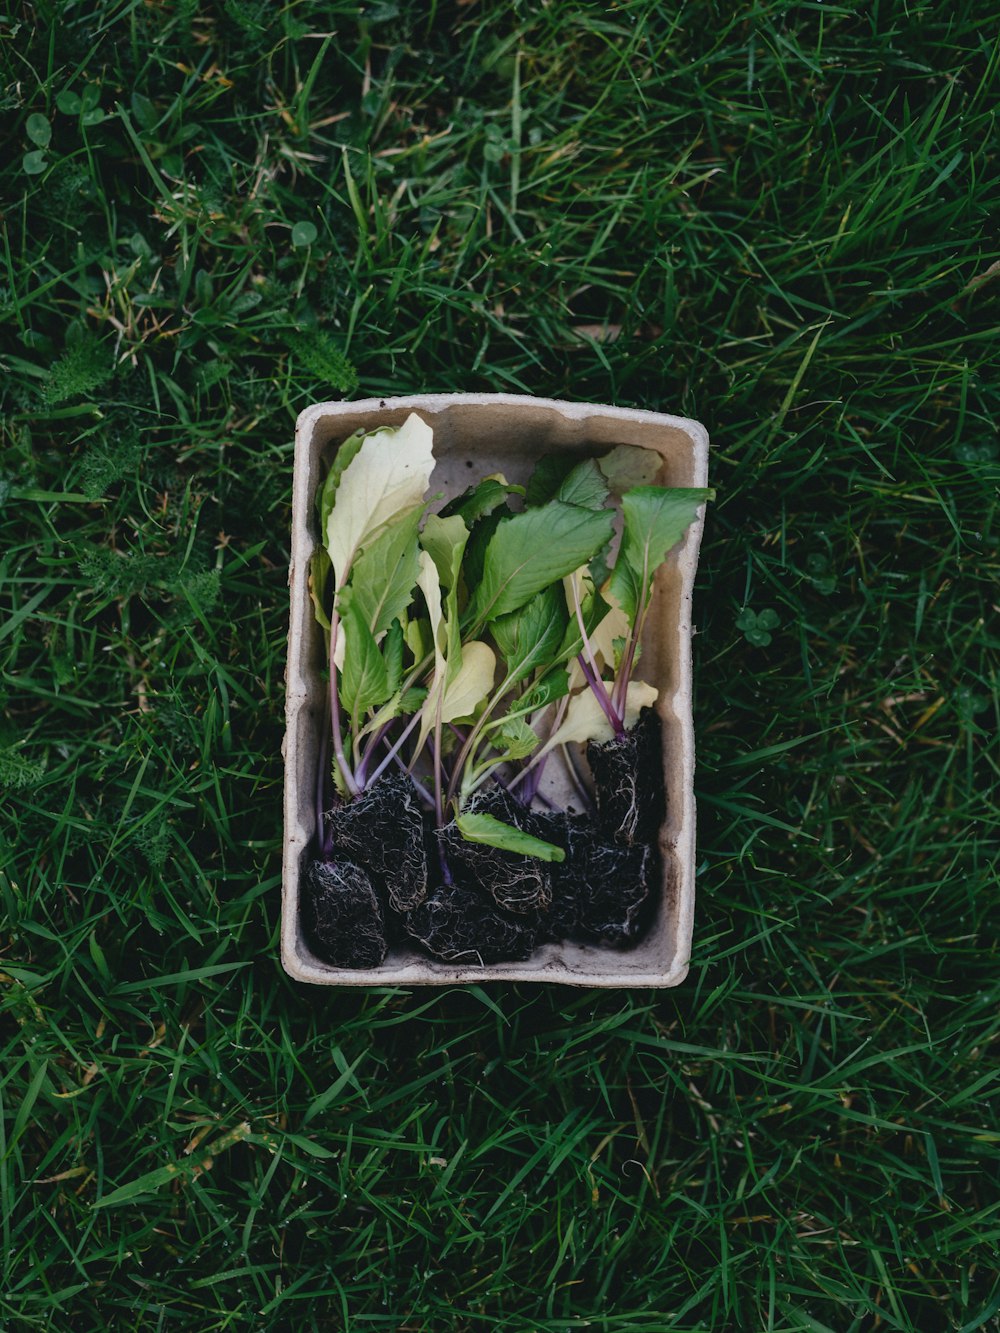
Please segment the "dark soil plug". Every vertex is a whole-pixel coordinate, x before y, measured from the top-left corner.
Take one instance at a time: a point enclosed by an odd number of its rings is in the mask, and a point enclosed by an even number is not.
[[[436,889],[420,906],[410,912],[405,919],[408,932],[436,957],[449,961],[477,962],[485,965],[505,961],[522,961],[530,957],[535,943],[534,926],[498,911],[492,903],[470,888],[455,885]]]
[[[600,744],[588,743],[586,753],[595,784],[599,826],[614,841],[625,846],[642,843],[655,845],[665,811],[665,800],[660,719],[653,709],[642,709],[637,725],[622,737]]]
[[[386,773],[356,799],[328,811],[324,817],[328,834],[335,848],[366,868],[377,887],[384,889],[393,907],[401,913],[412,909],[426,898],[428,873],[424,838],[423,811],[412,783],[404,773]]]
[[[572,933],[575,938],[599,942],[618,947],[626,947],[635,943],[644,931],[649,915],[647,908],[655,859],[646,846],[623,847],[594,838],[589,831],[574,837],[572,854],[566,861],[568,883],[564,892],[575,893],[577,917]]]
[[[383,962],[387,951],[386,929],[381,905],[368,876],[362,868],[347,860],[310,862],[305,872],[302,912],[305,931],[316,952],[326,961],[336,966],[356,969],[377,967]]]
[[[492,896],[497,905],[506,911],[521,915],[548,908],[551,898],[550,864],[538,859],[465,840],[453,823],[441,829],[438,834],[447,863],[458,881],[481,889]],[[501,787],[493,785],[474,796],[468,806],[469,812],[487,814],[528,834],[545,838],[545,833],[539,829],[536,816]]]

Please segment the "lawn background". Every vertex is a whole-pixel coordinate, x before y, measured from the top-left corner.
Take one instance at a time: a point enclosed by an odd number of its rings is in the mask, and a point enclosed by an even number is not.
[[[998,216],[996,3],[477,3],[44,0],[8,4],[0,21],[3,85],[0,723],[0,890],[3,900],[0,1326],[5,1329],[806,1331],[971,1330],[1000,1328],[997,1058],[997,414]],[[328,991],[291,984],[277,962],[284,644],[292,430],[297,411],[320,398],[453,390],[518,391],[678,412],[709,426],[715,487],[695,596],[700,885],[693,970],[679,991],[607,993],[495,985],[448,991]]]

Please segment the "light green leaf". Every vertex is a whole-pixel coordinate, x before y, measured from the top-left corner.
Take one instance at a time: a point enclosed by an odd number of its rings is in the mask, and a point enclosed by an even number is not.
[[[549,862],[562,862],[565,858],[565,851],[553,844],[525,833],[487,814],[466,813],[456,817],[456,824],[461,834],[467,841],[483,844],[522,855],[526,855]]]
[[[561,645],[553,659],[557,661],[565,661],[581,652],[583,647],[583,641],[575,611],[575,603],[579,600],[585,629],[589,637],[608,611],[608,606],[601,594],[596,591],[594,580],[587,566],[583,566],[563,578],[564,595],[569,618]]]
[[[418,556],[418,584],[423,594],[428,613],[432,648],[435,656],[435,672],[443,670],[445,660],[446,636],[438,572],[432,557],[425,551],[419,551]]]
[[[499,526],[486,548],[483,576],[474,593],[467,616],[470,625],[477,626],[521,607],[540,591],[586,562],[609,539],[612,529],[611,511],[595,511],[553,500],[546,505],[524,511]]]
[[[445,689],[447,664],[446,651],[448,636],[443,614],[438,572],[432,556],[425,550],[419,551],[419,567],[418,584],[423,594],[428,612],[431,643],[434,657],[434,664],[428,687],[427,696],[421,710],[422,714],[417,742],[417,751],[423,746],[432,730],[436,727]],[[459,659],[452,668],[457,671],[462,663],[459,649]]]
[[[424,506],[420,503],[407,512],[399,514],[394,522],[380,531],[355,559],[350,577],[353,600],[376,638],[396,620],[402,617],[414,597],[419,569],[417,533]]]
[[[320,522],[320,531],[325,537],[330,516],[333,510],[336,493],[343,473],[360,450],[365,438],[363,433],[357,432],[344,441],[338,448],[319,494],[318,503]]]
[[[671,548],[677,543],[696,516],[699,505],[714,496],[714,491],[699,488],[677,489],[653,487],[640,487],[627,492],[622,498],[624,525],[622,544],[608,585],[632,624],[649,598],[654,574]]]
[[[445,518],[435,515],[429,515],[420,537],[420,544],[432,558],[437,569],[440,582],[447,592],[457,588],[462,557],[469,535],[469,530],[463,518],[457,515]]]
[[[506,718],[491,734],[491,742],[496,750],[500,752],[505,760],[510,761],[522,759],[533,753],[540,743],[540,739],[522,717]]]
[[[521,608],[494,619],[490,625],[490,630],[506,663],[506,685],[512,686],[527,678],[533,671],[555,660],[567,626],[568,616],[564,596],[558,584],[552,584]]]
[[[494,681],[496,657],[491,648],[483,642],[474,640],[463,644],[461,650],[461,665],[445,686],[441,706],[441,720],[445,723],[472,716],[475,710],[491,691]]]
[[[366,436],[356,454],[342,472],[325,529],[325,543],[334,568],[337,589],[343,587],[357,553],[384,526],[423,502],[434,465],[432,449],[433,431],[412,412],[401,427],[382,429]]]
[[[432,652],[432,642],[430,626],[428,620],[422,617],[408,618],[404,627],[404,636],[406,644],[415,663],[421,663],[427,655]]]
[[[543,754],[560,744],[593,742],[602,743],[613,739],[614,731],[593,690],[586,688],[571,698],[562,723],[548,739],[539,754]],[[643,707],[652,707],[658,696],[657,688],[640,681],[633,681],[628,685],[624,722],[626,731],[633,728]],[[610,699],[611,683],[601,682],[605,687]]]
[[[655,451],[638,446],[624,444],[618,446],[596,461],[605,478],[612,493],[619,497],[632,488],[652,485],[663,464],[663,457]]]

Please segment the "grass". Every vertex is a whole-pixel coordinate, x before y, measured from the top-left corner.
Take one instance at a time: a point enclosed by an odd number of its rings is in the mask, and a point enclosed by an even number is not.
[[[951,4],[574,4],[224,3],[45,0],[0,17],[3,104],[0,704],[0,890],[3,899],[0,1327],[14,1329],[616,1330],[629,1333],[929,1333],[1000,1329],[997,874],[998,295],[995,5]],[[598,993],[493,985],[443,992],[330,993],[291,984],[277,964],[283,673],[292,422],[319,398],[422,390],[517,390],[681,412],[706,421],[714,441],[712,507],[696,593],[701,883],[693,971],[679,991]]]

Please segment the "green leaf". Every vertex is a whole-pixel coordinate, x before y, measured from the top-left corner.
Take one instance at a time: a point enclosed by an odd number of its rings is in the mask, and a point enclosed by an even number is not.
[[[576,580],[584,627],[589,638],[610,610],[608,604],[597,590],[588,570],[575,571],[564,579],[565,599],[568,608],[572,606],[572,582]],[[575,612],[568,611],[568,620],[560,647],[553,657],[553,661],[562,662],[582,651],[583,642]]]
[[[337,342],[323,330],[311,329],[308,333],[294,332],[285,335],[285,342],[300,363],[318,379],[328,384],[339,393],[349,394],[357,387],[358,377],[354,367],[346,357]],[[230,309],[230,315],[239,314],[235,303]],[[251,295],[259,298],[259,293],[244,293],[242,300]]]
[[[610,537],[613,522],[611,512],[590,510],[558,501],[513,516],[496,530],[486,550],[483,577],[474,593],[467,616],[470,625],[479,625],[521,607],[541,590],[584,564]]]
[[[34,150],[24,154],[22,160],[22,167],[25,173],[29,175],[37,175],[45,170],[47,163],[44,152],[40,150]]]
[[[318,547],[314,551],[310,561],[309,578],[309,589],[317,622],[327,631],[331,631],[331,624],[327,609],[327,588],[332,570],[328,555],[323,547]]]
[[[25,126],[25,132],[29,140],[39,148],[47,148],[51,140],[52,130],[49,120],[43,114],[35,113],[28,117]]]
[[[352,589],[346,589],[340,595],[338,606],[341,618],[341,631],[345,636],[344,663],[340,679],[340,699],[352,718],[360,719],[372,708],[384,704],[392,694],[386,664],[362,614],[351,596]]]
[[[388,688],[393,695],[398,690],[402,679],[404,642],[404,633],[400,619],[395,619],[390,626],[381,645],[382,656],[386,667]]]
[[[138,92],[133,92],[131,99],[131,107],[134,118],[141,128],[148,133],[154,130],[159,120],[159,114],[154,103],[146,96]]]
[[[525,495],[524,487],[508,484],[502,474],[497,473],[487,477],[444,506],[440,512],[442,519],[457,515],[463,519],[470,530],[480,519],[489,515],[506,502],[507,498],[510,494]]]
[[[615,447],[607,454],[598,459],[597,463],[613,494],[619,497],[632,488],[653,485],[663,463],[663,459],[656,451],[633,445],[624,444]]]
[[[449,673],[443,692],[441,703],[441,722],[456,721],[471,717],[479,706],[491,691],[494,681],[496,659],[492,649],[482,641],[475,640],[462,644],[460,666],[453,674]]]
[[[486,551],[494,535],[501,525],[513,517],[513,512],[505,504],[476,521],[471,530],[464,557],[462,571],[465,584],[471,594],[482,580],[485,562]]]
[[[483,844],[518,854],[530,856],[548,862],[562,862],[565,858],[565,851],[553,844],[525,833],[487,814],[468,813],[457,815],[456,824],[461,834],[467,841]]]
[[[55,97],[56,105],[59,111],[68,115],[76,115],[81,111],[83,103],[79,95],[69,89],[64,89]]]
[[[696,516],[699,504],[714,497],[714,491],[700,488],[674,488],[640,487],[627,492],[622,498],[624,528],[621,546],[610,581],[610,589],[632,623],[649,598],[653,577],[668,552],[681,538]]]
[[[537,463],[526,488],[525,497],[526,507],[536,507],[546,503],[555,498],[560,487],[576,465],[575,460],[570,453],[545,455]]]
[[[531,599],[525,606],[493,620],[490,625],[490,631],[506,663],[506,685],[512,686],[527,678],[536,669],[549,665],[556,657],[568,625],[568,614],[564,595],[560,584],[553,584]]]
[[[462,558],[469,535],[469,530],[463,518],[457,514],[446,518],[436,515],[429,515],[420,537],[420,544],[431,557],[437,569],[440,582],[447,592],[457,589]]]
[[[348,438],[339,446],[318,497],[318,505],[320,520],[320,530],[322,534],[326,533],[329,517],[333,510],[336,493],[343,473],[358,453],[365,439],[365,434],[358,432]]]
[[[561,724],[548,738],[540,753],[544,754],[560,744],[610,741],[614,735],[614,730],[594,691],[588,686],[572,697]],[[653,706],[658,696],[657,688],[644,682],[632,680],[627,687],[623,723],[627,731],[634,727],[643,708]],[[611,683],[601,682],[610,699]]]
[[[602,509],[608,497],[609,489],[597,461],[592,459],[588,459],[576,465],[563,481],[556,494],[556,499],[595,510]]]
[[[362,615],[371,633],[377,637],[396,620],[402,618],[414,597],[419,569],[417,530],[424,510],[421,504],[400,515],[374,538],[355,559],[350,578],[354,604]]]
[[[147,1172],[95,1201],[91,1206],[95,1208],[113,1207],[130,1202],[144,1195],[154,1193],[165,1185],[173,1183],[179,1179],[183,1181],[191,1177],[194,1164],[186,1163],[182,1165],[171,1163]]]
[[[511,761],[522,759],[531,754],[538,746],[540,741],[537,735],[521,716],[506,719],[492,731],[490,738],[495,749],[501,752],[504,760]]]
[[[433,644],[430,625],[428,619],[421,617],[408,619],[404,627],[404,635],[405,641],[415,663],[419,663],[433,651]]]
[[[294,248],[303,248],[312,245],[318,237],[318,229],[312,221],[300,221],[293,225],[291,232],[291,241]]]
[[[567,671],[561,667],[546,673],[541,680],[537,681],[518,703],[518,712],[536,712],[567,695],[569,688],[569,676]]]
[[[324,531],[324,539],[334,568],[338,590],[346,581],[354,558],[380,529],[423,502],[434,465],[432,429],[418,416],[412,412],[400,428],[384,428],[365,436],[360,448],[341,473]]]

